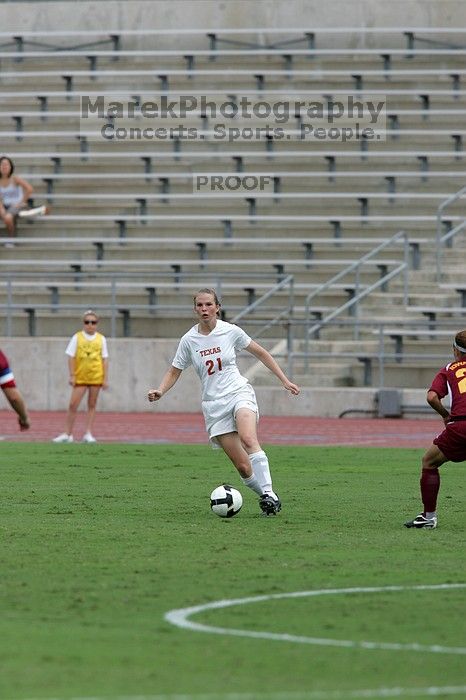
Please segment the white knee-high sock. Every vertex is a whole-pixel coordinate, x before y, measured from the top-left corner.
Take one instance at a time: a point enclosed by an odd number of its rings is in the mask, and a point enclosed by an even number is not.
[[[277,497],[272,488],[272,481],[268,459],[266,453],[262,450],[249,455],[250,460],[254,475],[259,483],[263,493],[271,494],[275,498]]]
[[[254,473],[250,477],[244,478],[246,477],[241,477],[242,482],[248,487],[252,489],[257,495],[261,496],[264,493],[259,482]]]

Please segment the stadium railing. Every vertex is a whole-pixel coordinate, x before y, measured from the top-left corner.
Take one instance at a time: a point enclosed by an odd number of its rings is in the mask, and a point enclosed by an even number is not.
[[[427,328],[421,328],[414,323],[409,327],[409,323],[403,328],[384,326],[379,330],[374,330],[373,333],[381,334],[385,343],[387,338],[394,341],[394,358],[396,362],[402,362],[405,355],[404,346],[404,341],[409,338],[414,339],[429,339],[429,341],[437,339],[452,338],[453,334],[451,328],[456,323],[454,319],[450,321],[448,329],[442,329],[429,327]]]
[[[122,40],[166,38],[173,47],[174,39],[181,37],[185,43],[187,36],[203,41],[207,40],[210,49],[215,51],[220,43],[242,46],[246,49],[265,47],[283,49],[297,43],[304,43],[311,49],[315,48],[317,38],[325,36],[342,37],[355,35],[359,37],[389,37],[392,45],[394,39],[405,44],[408,53],[415,49],[416,43],[427,44],[431,47],[447,47],[462,48],[466,29],[459,27],[426,27],[421,25],[412,27],[292,27],[272,28],[268,27],[240,28],[211,27],[191,29],[180,28],[172,29],[146,29],[130,30],[126,29],[92,30],[42,30],[4,31],[0,32],[0,39],[15,47],[19,57],[26,44],[56,49],[62,48],[55,43],[44,44],[44,40],[48,42],[67,39],[83,39],[82,47],[111,44],[116,55],[122,47]],[[459,39],[462,44],[451,43]],[[81,48],[80,44],[75,44],[74,48]]]
[[[334,190],[336,191],[310,191],[262,192],[258,191],[246,192],[202,192],[202,207],[206,207],[206,202],[242,200],[250,204],[257,200],[270,200],[274,201],[291,200],[323,200],[327,199],[338,200],[357,200],[360,204],[362,199],[367,200],[364,209],[365,211],[370,200],[394,201],[411,200],[444,200],[446,192],[423,192],[412,191],[394,192],[354,191],[353,192]],[[136,192],[120,191],[116,193],[99,192],[96,197],[96,192],[88,193],[64,192],[49,193],[48,197],[50,201],[84,201],[89,200],[95,203],[118,201],[128,205],[128,200],[141,206],[141,202],[158,202],[167,203],[171,200],[178,202],[185,201],[197,202],[201,199],[200,193],[194,192],[172,192],[156,193],[144,191]]]
[[[211,88],[215,78],[220,79],[220,84],[224,84],[227,78],[231,90],[234,85],[246,88],[248,84],[260,91],[266,88],[268,79],[279,79],[283,82],[300,79],[326,80],[329,89],[334,89],[334,83],[339,79],[349,83],[356,92],[368,91],[379,83],[395,78],[400,84],[405,79],[409,81],[416,78],[430,79],[435,82],[439,78],[449,79],[453,92],[461,88],[461,79],[466,73],[466,69],[454,67],[446,68],[431,68],[382,69],[362,68],[358,67],[353,70],[346,69],[316,68],[300,69],[291,67],[286,69],[252,68],[246,69],[238,68],[234,69],[218,67],[214,69],[196,68],[173,69],[159,66],[154,68],[126,69],[81,69],[71,68],[35,70],[2,71],[3,80],[17,79],[19,75],[23,81],[27,79],[40,79],[45,86],[48,79],[63,81],[67,91],[73,91],[76,79],[86,79],[91,86],[96,80],[133,78],[142,83],[142,78],[150,78],[158,81],[161,90],[167,91],[177,83],[176,78],[192,80],[204,78]]]
[[[466,307],[466,283],[462,282],[451,282],[447,283],[441,283],[438,287],[440,291],[445,292],[450,292],[454,291],[460,295],[460,300],[461,306],[464,310]]]
[[[240,64],[240,59],[245,59],[249,64],[253,58],[256,68],[260,68],[262,59],[264,66],[269,66],[274,58],[278,59],[291,77],[295,62],[300,59],[311,61],[316,58],[347,61],[349,59],[358,59],[360,68],[364,59],[379,59],[386,76],[396,75],[396,69],[392,66],[405,62],[432,62],[441,58],[463,58],[466,54],[466,49],[440,46],[434,49],[411,48],[407,54],[406,49],[394,48],[326,48],[318,49],[309,47],[304,49],[293,48],[289,45],[285,48],[246,47],[241,49],[200,49],[188,47],[180,49],[120,49],[116,52],[114,48],[110,50],[106,49],[88,48],[84,50],[78,47],[70,49],[60,48],[45,50],[41,49],[29,50],[0,51],[0,60],[18,62],[33,60],[43,63],[61,61],[61,67],[65,70],[67,60],[71,59],[74,65],[81,59],[89,63],[89,70],[97,75],[99,62],[103,59],[118,60],[125,59],[164,61],[169,64],[174,61],[182,61],[190,75],[198,73],[197,62],[202,59],[209,64],[215,63],[224,59],[230,66],[232,62]]]
[[[85,172],[54,173],[46,172],[31,172],[26,175],[29,182],[43,182],[47,185],[48,193],[52,194],[55,183],[77,183],[81,181],[98,180],[101,184],[103,174],[108,174],[114,182],[122,180],[151,182],[161,180],[160,184],[170,188],[172,182],[183,181],[191,182],[194,177],[201,175],[210,178],[215,176],[226,177],[239,174],[234,171],[208,170],[197,172],[182,170],[178,172],[169,171],[143,172],[116,172],[110,171],[106,173]],[[267,170],[263,169],[256,171],[247,171],[244,176],[258,178],[263,177],[276,178],[277,193],[281,192],[279,188],[281,181],[297,179],[301,182],[309,179],[312,184],[317,178],[325,181],[344,178],[357,179],[380,180],[380,184],[387,184],[387,178],[406,180],[412,179],[417,180],[424,176],[418,171],[410,170],[374,170],[370,169],[354,170],[319,170],[311,171]],[[462,172],[457,170],[437,170],[428,172],[428,177],[432,179],[438,178],[440,180],[453,178],[458,179],[462,174],[466,176],[466,170]]]
[[[35,258],[0,258],[0,269],[23,271],[26,267],[33,270],[72,269],[77,277],[83,272],[103,270],[124,270],[143,271],[172,270],[175,280],[186,268],[201,270],[211,268],[218,270],[222,268],[252,269],[268,270],[275,270],[279,280],[291,269],[305,271],[313,267],[326,267],[333,268],[358,262],[359,258],[326,259],[310,261],[304,258],[287,258],[280,254],[269,258],[262,257],[258,258],[236,259],[230,257],[205,259],[191,258],[156,259],[138,258],[133,259],[97,260],[93,258],[85,259],[81,257],[75,258],[45,259]],[[370,262],[374,267],[395,265],[399,263],[398,259],[382,258]]]
[[[321,231],[327,229],[335,237],[341,237],[353,229],[359,235],[361,225],[391,231],[396,227],[403,226],[409,228],[411,235],[414,230],[420,231],[419,240],[413,235],[412,247],[413,255],[419,255],[419,248],[425,237],[426,228],[434,228],[436,215],[390,214],[347,215],[333,212],[326,215],[319,214],[287,215],[248,215],[219,213],[215,214],[82,214],[52,214],[47,217],[47,228],[54,231],[54,223],[58,230],[62,230],[62,225],[66,224],[68,236],[81,235],[84,227],[93,227],[100,232],[96,238],[105,230],[115,231],[120,239],[125,240],[130,238],[129,229],[137,231],[140,224],[146,223],[155,226],[162,226],[167,237],[187,226],[192,237],[205,236],[207,231],[214,235],[223,235],[226,241],[246,230],[250,236],[252,223],[265,235],[268,231],[288,229],[298,234],[301,230],[305,235],[316,226]],[[450,215],[444,222],[446,231],[458,221],[462,221],[462,216]],[[19,243],[20,239],[3,239],[4,242]],[[7,264],[4,259],[0,259],[0,265]]]
[[[370,48],[353,47],[343,48],[281,48],[266,48],[246,46],[242,49],[200,49],[194,48],[172,49],[120,49],[116,52],[112,49],[98,49],[62,48],[13,51],[0,50],[0,59],[11,59],[17,62],[27,59],[84,58],[88,59],[97,58],[180,58],[188,61],[189,57],[198,58],[208,58],[214,61],[218,58],[245,57],[253,58],[263,57],[268,58],[276,56],[280,58],[293,57],[305,57],[313,58],[317,56],[334,57],[351,55],[356,57],[365,56],[380,58],[388,69],[386,57],[393,56],[411,60],[417,57],[426,57],[430,59],[434,56],[466,56],[466,49],[441,46],[435,49],[411,48],[408,52],[404,49],[390,47]],[[143,29],[138,37],[145,35]]]
[[[0,261],[0,267],[40,264],[57,264],[57,260],[85,265],[98,264],[137,264],[139,260],[143,266],[165,264],[168,260],[170,265],[195,264],[204,265],[221,264],[224,257],[236,263],[251,264],[249,260],[251,247],[255,252],[262,251],[264,263],[304,264],[308,270],[315,266],[338,264],[352,254],[358,254],[383,239],[377,237],[357,238],[351,236],[344,238],[319,237],[302,239],[298,237],[289,238],[262,236],[253,237],[239,236],[230,239],[204,236],[187,238],[175,237],[154,238],[137,236],[124,238],[91,234],[87,236],[2,238],[5,243],[15,245],[15,250],[5,251]],[[428,237],[409,242],[413,259],[419,255],[418,246],[423,243],[429,244]],[[119,256],[113,259],[111,254],[116,252]],[[151,259],[144,257],[151,251]],[[175,247],[178,255],[172,255]],[[300,251],[300,257],[295,257]],[[185,254],[185,259],[179,256]]]
[[[112,134],[108,131],[110,135],[104,136],[101,129],[81,129],[77,128],[35,129],[27,129],[2,132],[2,138],[19,140],[43,138],[60,139],[66,142],[67,139],[86,139],[99,142],[108,143],[115,140],[118,144],[118,136]],[[443,129],[439,127],[427,128],[381,128],[373,129],[374,134],[393,139],[400,140],[404,137],[450,137],[458,135],[462,136],[466,135],[466,129],[462,128],[450,127]],[[270,143],[277,142],[279,143],[288,136],[297,142],[306,141],[300,129],[283,129],[283,136],[275,137],[265,133],[266,127],[262,126],[263,132],[258,133],[261,143],[270,147]],[[199,129],[197,135],[204,137],[207,142],[217,146],[221,140],[228,141],[228,138],[215,138],[216,134],[215,130]],[[182,141],[182,136],[167,136],[162,140],[171,142]],[[102,128],[112,126],[116,131],[118,124],[102,121]],[[233,122],[228,128],[225,123],[225,130],[229,128],[239,128],[239,124]],[[312,144],[323,140],[325,138],[312,137]],[[365,138],[366,142],[372,140],[372,136]],[[131,128],[143,130],[143,126]],[[159,123],[155,123],[154,128],[158,127]],[[359,139],[364,139],[362,134]],[[256,128],[253,124],[250,128]],[[241,140],[247,141],[246,137]],[[125,129],[130,128],[125,125]]]
[[[304,221],[305,217],[312,217],[315,211],[322,211],[323,202],[330,202],[332,206],[331,220],[340,219],[339,204],[349,216],[359,214],[361,221],[367,221],[374,210],[377,217],[386,213],[389,217],[394,207],[398,216],[412,218],[411,212],[423,207],[428,216],[434,202],[444,201],[446,192],[390,191],[382,192],[332,190],[328,191],[294,192],[251,192],[189,193],[183,192],[157,193],[141,191],[129,193],[124,191],[91,193],[64,192],[47,194],[47,201],[57,206],[63,203],[67,211],[73,204],[86,207],[86,214],[63,214],[59,212],[48,216],[47,221],[70,221],[79,219],[83,222],[117,220],[121,238],[126,235],[125,227],[131,216],[139,217],[140,223],[144,223],[167,220],[172,223],[183,221],[183,217],[191,216],[193,221],[222,221],[225,237],[235,221],[246,221],[248,217],[250,223],[273,223],[281,220],[300,206],[300,219],[290,217],[290,221]],[[461,222],[439,240],[442,244],[445,237],[461,231],[466,225]],[[437,221],[440,231],[446,221],[451,223],[452,217],[446,214]],[[117,206],[120,213],[107,213],[110,205]],[[171,214],[170,204],[177,204],[176,213]],[[269,207],[277,208],[276,214],[272,213]],[[267,206],[266,214],[259,213]],[[128,212],[133,207],[137,213]]]
[[[446,232],[443,231],[443,222],[446,210],[466,195],[466,186],[464,186],[456,192],[447,197],[437,208],[436,243],[436,272],[437,284],[442,280],[443,268],[444,248],[452,245],[454,237],[466,230],[466,217],[455,226]]]
[[[440,363],[445,362],[445,350],[451,346],[450,340],[457,331],[457,320],[444,321],[441,328],[433,329],[427,328],[428,320],[408,321],[398,320],[396,328],[390,327],[391,321],[372,319],[359,319],[358,323],[361,335],[358,341],[347,340],[351,337],[355,321],[351,319],[333,319],[325,328],[325,337],[318,340],[314,340],[306,350],[302,343],[302,330],[305,322],[300,319],[292,319],[282,323],[282,335],[286,342],[285,350],[277,343],[273,350],[275,357],[282,360],[287,368],[288,374],[298,381],[308,373],[313,362],[318,368],[319,373],[326,373],[326,364],[330,362],[338,363],[347,379],[347,386],[383,387],[390,386],[412,386],[409,379],[424,369],[430,378]],[[403,343],[399,346],[399,338],[411,338],[420,338],[424,342],[427,337],[430,343],[441,341],[438,352],[427,352],[424,346],[421,354],[416,346],[411,352],[407,351]],[[250,321],[243,324],[250,334],[254,333],[254,328],[260,322]],[[393,382],[387,382],[387,369],[392,374]],[[345,340],[341,343],[342,333]]]
[[[106,290],[108,301],[103,297],[99,307],[105,317],[110,317],[112,337],[116,335],[116,323],[120,315],[123,321],[123,336],[129,337],[131,313],[140,312],[147,320],[155,315],[159,318],[167,315],[173,326],[173,311],[177,310],[182,317],[192,318],[192,305],[185,307],[179,303],[180,291],[185,292],[187,297],[191,296],[202,283],[214,287],[221,298],[223,294],[241,294],[244,298],[238,298],[238,309],[228,302],[229,313],[240,310],[246,304],[253,303],[257,293],[265,293],[277,287],[289,296],[293,281],[292,275],[281,275],[279,279],[274,274],[261,271],[256,271],[252,287],[250,272],[212,269],[199,271],[177,272],[175,278],[168,273],[155,270],[132,272],[125,270],[123,274],[102,271],[97,280],[93,274],[80,273],[77,277],[75,269],[67,274],[62,271],[58,274],[35,271],[32,278],[23,271],[0,281],[0,287],[4,288],[6,299],[0,306],[5,323],[5,334],[11,337],[13,319],[19,316],[27,316],[29,335],[36,335],[38,313],[47,313],[49,317],[71,310],[81,310],[87,304],[86,295],[94,304],[96,290]],[[77,292],[75,301],[70,301],[74,295],[62,301],[59,294],[67,291]],[[18,288],[24,290],[27,298],[15,300],[15,292]],[[37,301],[42,290],[51,296],[46,302]],[[146,294],[144,303],[136,302],[134,295]]]
[[[450,164],[459,161],[462,157],[462,153],[453,148],[449,150],[427,147],[423,149],[389,150],[370,151],[361,149],[361,145],[347,150],[330,148],[313,150],[306,148],[299,150],[273,150],[268,146],[262,150],[241,150],[236,147],[229,150],[190,150],[181,151],[181,146],[174,141],[171,151],[158,151],[155,155],[139,149],[123,151],[129,165],[133,159],[141,161],[142,172],[147,173],[153,172],[154,161],[172,161],[176,164],[184,162],[210,160],[214,157],[218,161],[224,160],[234,164],[237,172],[241,172],[246,163],[258,161],[274,161],[276,165],[280,161],[309,159],[311,155],[316,159],[327,161],[329,172],[333,172],[337,160],[355,159],[358,163],[379,158],[382,162],[390,159],[399,165],[413,166],[406,161],[411,159],[418,163],[420,173],[428,175],[431,161],[438,163],[442,160]],[[122,158],[122,151],[113,150],[103,151],[80,150],[80,142],[76,141],[76,151],[53,151],[48,152],[28,150],[19,150],[18,144],[15,145],[14,160],[23,160],[33,164],[38,160],[42,162],[49,160],[54,169],[54,173],[61,173],[64,166],[68,161],[76,165],[78,161],[89,164],[104,162]]]
[[[25,105],[25,110],[31,110],[31,98],[35,98],[39,109],[45,115],[49,108],[51,100],[62,100],[62,104],[70,106],[76,100],[80,104],[83,96],[92,100],[100,97],[111,100],[124,100],[135,105],[152,100],[163,97],[169,101],[180,97],[179,92],[156,89],[148,89],[137,86],[132,90],[122,86],[119,90],[106,86],[98,90],[94,88],[87,90],[55,90],[44,85],[38,90],[13,89],[6,87],[0,92],[5,105],[23,100]],[[436,104],[443,107],[447,104],[456,108],[466,94],[464,89],[427,87],[417,84],[411,87],[401,87],[389,83],[383,88],[372,88],[368,94],[369,97],[391,98],[390,109],[408,109],[412,101],[421,106],[422,112],[426,117]],[[272,89],[264,86],[259,95],[257,89],[241,89],[241,97],[282,100],[295,101],[305,98],[309,101],[319,100],[325,105],[334,98],[362,95],[362,91],[338,88],[333,89],[330,94],[328,90],[308,86],[304,89],[298,89],[292,86],[287,89],[280,87]],[[209,101],[238,103],[238,96],[228,86],[222,85],[215,88],[198,89],[193,84],[189,91],[189,97],[195,99],[195,105],[202,104],[202,97]]]
[[[437,304],[427,305],[420,305],[410,304],[405,307],[406,314],[414,314],[418,316],[421,314],[429,320],[429,325],[431,328],[435,328],[438,322],[457,315],[464,316],[466,313],[466,304],[459,306],[445,305],[447,306],[440,306],[437,301]],[[463,300],[462,290],[453,287],[452,291],[457,291],[460,295],[461,300]],[[448,290],[443,290],[445,294]]]

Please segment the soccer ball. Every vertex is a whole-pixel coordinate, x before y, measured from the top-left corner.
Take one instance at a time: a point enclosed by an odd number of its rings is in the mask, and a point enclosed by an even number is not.
[[[241,509],[243,501],[241,494],[238,490],[227,484],[224,484],[214,489],[211,494],[210,501],[211,508],[214,513],[220,517],[225,518],[230,518],[236,515]]]

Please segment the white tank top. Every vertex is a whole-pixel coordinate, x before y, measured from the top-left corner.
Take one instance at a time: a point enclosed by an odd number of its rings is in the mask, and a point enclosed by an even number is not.
[[[2,200],[4,205],[9,206],[13,205],[18,204],[22,201],[23,197],[23,191],[21,187],[13,182],[4,187],[0,186],[0,196]]]

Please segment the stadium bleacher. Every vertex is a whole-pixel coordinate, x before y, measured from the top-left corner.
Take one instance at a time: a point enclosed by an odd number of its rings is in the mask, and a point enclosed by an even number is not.
[[[293,319],[302,322],[306,296],[327,279],[402,229],[409,239],[409,303],[405,305],[401,279],[395,278],[363,299],[357,308],[364,319],[380,320],[381,313],[401,322],[458,323],[458,293],[455,287],[456,262],[463,245],[459,234],[444,252],[445,285],[431,289],[439,226],[446,233],[465,219],[461,197],[439,216],[438,208],[464,181],[465,49],[461,47],[464,30],[372,30],[377,47],[338,48],[325,43],[331,31],[278,30],[270,33],[270,46],[252,46],[262,30],[180,32],[186,45],[179,49],[170,47],[170,32],[152,31],[88,34],[97,45],[80,49],[81,32],[27,32],[3,35],[0,126],[7,154],[17,164],[17,171],[35,186],[34,203],[49,202],[53,214],[31,223],[21,222],[14,248],[1,250],[0,314],[7,335],[63,334],[65,314],[80,308],[90,297],[112,321],[112,334],[125,336],[174,335],[190,317],[189,303],[180,303],[179,290],[193,291],[201,274],[218,286],[227,272],[238,277],[223,285],[224,304],[231,318],[288,274],[294,279]],[[309,138],[305,107],[294,108],[284,124],[260,117],[224,119],[198,108],[170,120],[170,127],[195,128],[197,138],[103,138],[98,116],[81,117],[81,96],[133,102],[140,107],[146,101],[183,96],[237,106],[242,95],[261,104],[313,100],[323,105],[322,127],[333,103],[346,97],[386,101],[383,123],[374,125],[380,139]],[[375,262],[360,283],[336,284],[316,305],[313,317],[321,320],[406,256],[401,245],[396,253]],[[200,173],[208,177],[269,178],[269,191],[196,192],[193,178]],[[267,134],[216,139],[215,127],[220,121],[239,131],[261,129],[268,122],[283,129],[284,137]],[[278,313],[286,295],[282,289],[272,304],[254,308],[254,321]],[[114,129],[141,128],[141,119],[103,119]],[[348,358],[346,383],[361,382],[360,361]],[[324,322],[314,350],[341,331]],[[376,353],[373,335],[360,329],[368,353]],[[247,47],[224,48],[221,41],[248,38]],[[162,318],[178,304],[178,322],[170,327]],[[167,114],[151,120],[151,128],[167,128]],[[269,282],[255,282],[257,271],[270,275]],[[28,44],[39,39],[50,47],[31,48]],[[121,297],[112,296],[112,284],[121,286]],[[148,42],[156,35],[161,48],[149,47]],[[277,343],[285,332],[277,323]],[[276,44],[284,38],[296,46]],[[442,35],[442,42],[424,47]],[[342,127],[354,124],[345,118]]]

